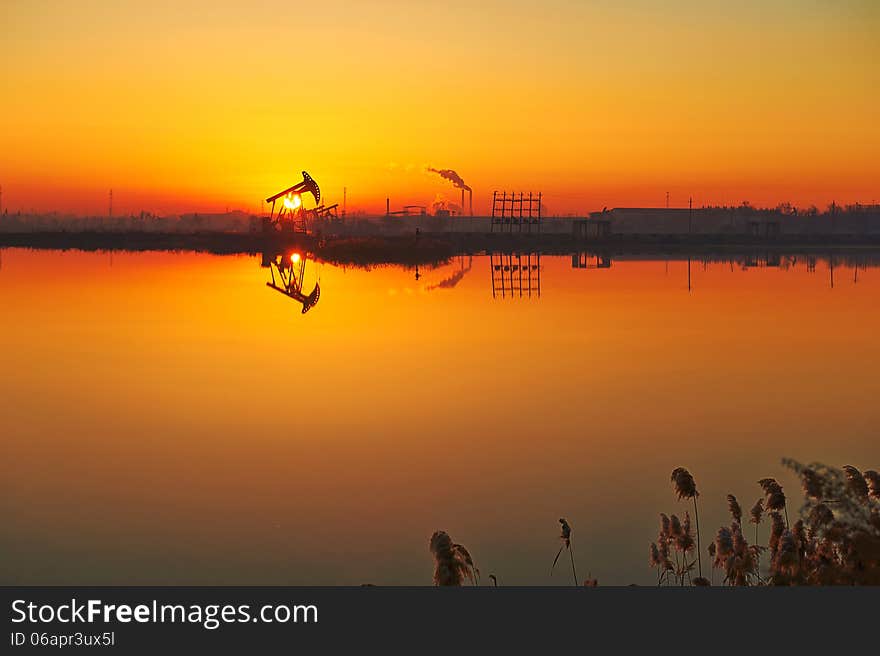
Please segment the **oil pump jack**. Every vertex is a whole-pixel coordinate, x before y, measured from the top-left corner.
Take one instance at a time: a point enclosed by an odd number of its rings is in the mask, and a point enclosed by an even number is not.
[[[271,203],[269,215],[264,221],[264,228],[271,228],[294,232],[306,232],[305,220],[306,214],[303,205],[302,194],[311,193],[315,200],[316,204],[320,203],[321,195],[320,189],[317,183],[306,171],[302,171],[303,179],[302,181],[266,199],[266,203]],[[276,203],[279,199],[281,202],[276,214]]]
[[[296,184],[266,199],[266,203],[271,203],[269,216],[264,218],[264,230],[279,230],[285,232],[307,232],[310,221],[322,219],[334,219],[338,218],[337,212],[338,204],[327,206],[321,204],[321,192],[317,183],[306,171],[302,171],[303,180]],[[311,193],[314,198],[316,205],[313,209],[305,209],[302,196],[306,193]],[[280,206],[276,214],[276,204],[280,199]]]
[[[264,253],[262,262],[264,267],[269,266],[271,277],[271,282],[266,282],[267,286],[299,302],[302,306],[302,314],[306,313],[317,304],[320,297],[320,284],[316,283],[311,293],[307,295],[303,293],[302,288],[307,258],[296,252],[288,254],[279,254],[271,255]]]

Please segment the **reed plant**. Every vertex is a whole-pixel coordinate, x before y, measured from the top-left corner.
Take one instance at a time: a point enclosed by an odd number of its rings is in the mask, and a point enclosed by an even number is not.
[[[720,570],[725,584],[735,586],[762,585],[880,585],[880,477],[875,470],[861,471],[850,464],[838,469],[817,463],[807,466],[786,458],[782,463],[795,472],[801,480],[805,501],[795,522],[791,523],[785,491],[775,478],[763,478],[757,482],[763,493],[749,512],[749,522],[755,525],[754,544],[748,543],[742,531],[743,509],[734,495],[727,495],[726,500],[732,522],[719,528],[708,548],[713,570]],[[689,572],[675,553],[670,558],[670,550],[676,548],[676,537],[685,526],[674,516],[661,515],[661,526],[658,541],[650,544],[650,566],[658,568],[658,585],[671,582],[673,575],[680,586]],[[678,498],[696,498],[696,487],[688,471],[680,468],[672,472]],[[766,517],[770,526],[766,546],[759,544],[759,527]],[[768,551],[769,559],[766,574],[761,572],[761,554]]]
[[[435,586],[461,586],[467,578],[475,585],[479,585],[479,571],[467,549],[463,546],[453,542],[449,535],[444,531],[436,531],[432,536],[429,543],[429,549],[434,559],[434,570],[433,581]]]
[[[671,478],[675,491],[678,496],[679,500],[686,499],[692,499],[694,506],[696,529],[697,563],[699,577],[702,578],[700,539],[699,516],[697,502],[698,493],[694,478],[687,469],[679,467],[672,471]]]
[[[571,537],[572,531],[570,525],[565,518],[560,518],[559,521],[561,528],[560,539],[562,543],[554,559],[550,570],[551,576],[559,558],[563,550],[568,551],[570,559],[573,577],[575,586],[578,586],[578,579],[576,574],[575,563],[573,556],[573,552],[571,544]]]
[[[748,522],[754,524],[754,544],[749,544],[743,532],[744,512],[737,498],[730,493],[725,497],[731,523],[720,526],[708,546],[712,581],[702,576],[697,498],[699,494],[693,476],[684,467],[673,470],[671,478],[678,500],[693,500],[695,528],[691,524],[690,511],[682,515],[660,513],[660,525],[656,541],[650,543],[649,565],[657,570],[657,585],[704,586],[714,584],[716,569],[722,574],[721,583],[732,586],[775,585],[880,585],[880,475],[874,470],[861,471],[850,464],[839,469],[818,463],[806,465],[786,458],[782,463],[800,478],[804,501],[793,524],[790,520],[786,494],[776,478],[763,478],[758,481],[762,494],[748,512]],[[445,531],[437,531],[431,537],[429,548],[434,560],[434,584],[438,586],[462,586],[467,580],[479,586],[479,571],[466,547],[454,542]],[[560,518],[560,546],[550,568],[551,576],[564,550],[568,552],[574,584],[579,586],[572,544],[572,527],[566,519]],[[766,545],[759,544],[759,526],[766,521],[769,526]],[[599,584],[590,574],[584,585],[592,587]],[[769,559],[762,573],[761,556],[766,550]],[[492,574],[490,579],[497,588],[498,579]]]

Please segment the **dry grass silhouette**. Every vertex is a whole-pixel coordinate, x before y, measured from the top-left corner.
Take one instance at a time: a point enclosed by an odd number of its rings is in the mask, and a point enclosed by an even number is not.
[[[658,568],[658,586],[670,581],[671,576],[675,579],[679,585],[685,585],[685,579],[691,582],[691,574],[697,561],[692,556],[696,548],[689,513],[686,512],[684,521],[680,520],[677,515],[668,516],[661,512],[660,517],[661,521],[657,541],[651,544],[649,561],[652,567]]]
[[[464,582],[468,578],[474,585],[478,584],[479,573],[470,554],[464,546],[452,542],[450,536],[444,531],[436,531],[430,539],[429,548],[434,558],[435,565],[433,580],[435,586],[461,586]]]
[[[779,539],[777,557],[768,576],[769,583],[787,585],[880,585],[880,499],[868,484],[872,476],[863,474],[855,467],[847,465],[840,470],[818,463],[805,466],[793,460],[783,460],[784,464],[800,476],[805,491],[810,490],[800,511],[801,520],[791,529],[790,536],[785,534]]]
[[[867,480],[869,488],[869,495],[875,499],[880,499],[880,475],[877,471],[871,470],[864,471],[864,478]]]
[[[786,524],[788,524],[788,515],[786,503],[786,498],[783,489],[775,479],[771,478],[759,479],[758,483],[761,487],[765,495],[764,504],[764,508],[769,511],[784,511],[786,520]]]
[[[564,518],[560,518],[559,522],[561,526],[561,530],[560,539],[562,543],[553,561],[550,571],[551,575],[560,556],[563,550],[567,550],[569,553],[575,587],[578,583],[571,544],[571,535],[572,531],[570,525]]]
[[[748,543],[743,531],[743,510],[734,494],[726,495],[726,505],[731,517],[730,523],[719,527],[707,549],[710,560],[712,581],[702,576],[699,526],[696,522],[698,493],[693,476],[684,468],[674,469],[671,478],[677,499],[694,501],[694,528],[689,510],[682,515],[661,513],[657,539],[649,545],[649,565],[657,570],[657,585],[706,586],[714,583],[717,569],[723,584],[733,586],[775,585],[880,585],[880,475],[874,470],[861,471],[850,464],[838,469],[818,463],[807,465],[785,458],[782,464],[798,475],[805,498],[794,523],[790,522],[787,496],[775,478],[762,478],[757,482],[763,494],[749,510],[748,520],[755,527],[753,544]],[[468,581],[479,585],[479,572],[467,548],[453,542],[446,532],[436,531],[430,539],[430,550],[434,558],[434,584],[440,586],[459,586]],[[578,585],[572,546],[572,527],[566,519],[560,518],[560,547],[551,567],[551,575],[563,551],[568,550],[574,583]],[[759,544],[759,526],[766,521],[769,526],[766,545]],[[590,574],[582,585],[595,588],[599,582]],[[488,577],[497,588],[498,582],[494,574]],[[765,551],[769,557],[762,567],[762,555]]]
[[[697,498],[699,494],[696,488],[695,480],[688,470],[684,468],[675,468],[671,475],[671,480],[679,500],[686,499],[692,499],[694,504],[696,528],[697,562],[699,578],[702,578],[701,556],[700,549],[700,539],[699,516],[697,504]]]
[[[749,544],[742,532],[742,510],[734,495],[727,495],[727,505],[732,520],[729,526],[720,526],[708,549],[713,570],[720,570],[725,584],[737,586],[762,585],[880,585],[880,487],[877,472],[871,469],[863,473],[851,465],[837,469],[816,463],[808,466],[786,459],[782,463],[800,476],[805,498],[798,520],[791,524],[788,515],[786,495],[781,485],[771,477],[757,481],[765,496],[751,508],[749,521],[755,525],[755,544]],[[661,514],[660,536],[650,547],[650,566],[658,568],[658,585],[669,584],[674,576],[678,585],[683,585],[692,564],[687,562],[687,541],[679,538],[690,522]],[[696,497],[696,488],[687,470],[675,469],[673,479],[679,499]],[[770,524],[766,547],[758,544],[758,528],[766,515]],[[761,567],[761,553],[769,551],[769,563],[764,573]],[[690,582],[695,585],[707,585],[707,580],[700,577]],[[670,557],[670,548],[675,550],[674,559]]]
[[[869,495],[867,482],[859,470],[850,465],[846,465],[842,468],[845,473],[850,491],[860,499],[867,499]]]
[[[734,521],[740,524],[742,523],[742,510],[735,496],[731,494],[727,494],[727,499],[728,509]]]

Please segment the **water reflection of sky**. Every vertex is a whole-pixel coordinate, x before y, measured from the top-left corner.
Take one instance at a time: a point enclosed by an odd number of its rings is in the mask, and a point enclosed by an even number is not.
[[[652,583],[646,548],[656,533],[656,513],[686,510],[673,498],[668,473],[679,464],[692,469],[702,494],[701,523],[705,538],[725,517],[724,496],[731,491],[748,507],[759,497],[757,478],[776,475],[797,499],[795,484],[778,465],[782,456],[877,468],[878,385],[872,363],[880,357],[880,273],[865,260],[834,259],[834,287],[828,258],[721,260],[611,257],[610,266],[595,266],[597,258],[540,256],[540,296],[492,297],[493,264],[489,256],[457,259],[442,267],[401,268],[347,269],[309,262],[304,289],[320,282],[321,302],[304,317],[297,303],[264,287],[269,278],[258,257],[185,254],[115,254],[5,250],[0,268],[2,465],[0,582],[9,583],[182,583],[429,584],[428,537],[439,527],[470,548],[482,570],[509,584],[568,583],[547,575],[557,544],[559,516],[570,519],[579,569],[605,583]]]

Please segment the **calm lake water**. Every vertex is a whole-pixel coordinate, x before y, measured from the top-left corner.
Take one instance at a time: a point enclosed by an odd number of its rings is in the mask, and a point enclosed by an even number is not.
[[[427,543],[434,529],[444,529],[470,549],[485,577],[493,572],[502,584],[568,584],[569,570],[548,573],[558,542],[558,517],[570,520],[579,577],[596,576],[601,584],[653,583],[646,555],[661,511],[683,513],[689,506],[674,499],[668,476],[676,465],[690,468],[699,487],[704,547],[726,516],[724,496],[733,492],[747,508],[759,497],[758,478],[776,475],[798,507],[799,488],[779,463],[782,456],[869,468],[880,466],[878,363],[880,359],[880,269],[834,260],[833,275],[827,259],[746,257],[716,261],[534,256],[529,272],[495,267],[489,257],[462,258],[440,268],[364,270],[306,263],[304,292],[320,280],[321,300],[305,315],[297,302],[265,287],[270,275],[258,256],[214,256],[206,254],[41,252],[12,249],[0,252],[0,520],[0,582],[7,584],[430,584],[433,569]]]

